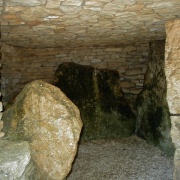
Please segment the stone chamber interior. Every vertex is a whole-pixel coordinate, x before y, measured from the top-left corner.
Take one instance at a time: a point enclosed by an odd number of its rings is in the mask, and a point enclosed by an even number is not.
[[[154,149],[148,149],[148,145],[141,146],[140,140],[133,136],[131,140],[124,139],[115,147],[115,139],[108,145],[109,139],[125,138],[135,134],[144,139],[150,144],[156,146],[168,155],[174,157],[174,168],[173,179],[180,179],[179,157],[180,135],[179,116],[180,110],[179,106],[180,98],[179,88],[180,82],[178,75],[180,56],[180,0],[145,0],[66,0],[0,0],[0,17],[1,21],[0,36],[1,91],[1,105],[6,111],[15,102],[15,98],[27,84],[35,80],[42,80],[48,83],[56,85],[63,89],[66,95],[77,105],[81,112],[84,128],[91,128],[80,137],[89,140],[90,145],[83,141],[83,150],[79,149],[79,155],[87,166],[91,166],[90,161],[97,171],[88,175],[88,169],[79,172],[77,166],[84,166],[78,161],[75,170],[74,179],[125,179],[132,179],[138,176],[128,175],[128,169],[118,165],[117,167],[127,173],[122,176],[116,176],[116,173],[101,174],[102,169],[97,169],[101,166],[108,169],[105,165],[109,163],[110,159],[102,159],[102,163],[97,167],[93,162],[99,157],[91,158],[84,158],[89,152],[84,150],[91,146],[92,153],[97,154],[96,147],[101,152],[104,147],[108,152],[115,148],[113,157],[116,159],[119,152],[131,160],[134,156],[128,156],[125,151],[137,146],[150,152],[142,160],[146,161],[148,155],[155,161],[153,154]],[[130,121],[121,121],[122,126],[117,123],[113,125],[107,124],[106,120],[102,120],[101,124],[93,126],[87,124],[100,115],[108,119],[124,117]],[[158,179],[158,172],[153,170],[149,176],[142,175],[140,179]],[[122,111],[122,113],[110,116],[110,112],[118,110],[112,106],[114,102]],[[170,166],[164,157],[158,160],[164,162],[163,166]],[[85,98],[87,107],[83,109],[84,104],[78,100]],[[70,97],[78,86],[76,97]],[[88,87],[81,82],[94,82]],[[106,74],[105,69],[113,73],[112,77]],[[67,77],[70,67],[74,74]],[[87,109],[91,109],[94,114],[88,115]],[[137,159],[131,165],[141,168],[143,167],[136,165]],[[82,87],[86,87],[86,92],[80,93]],[[93,95],[94,90],[98,92],[98,98]],[[104,157],[108,156],[105,151],[100,154]],[[86,176],[79,176],[77,174],[85,172]],[[0,106],[1,119],[4,111]],[[122,157],[119,164],[125,163]],[[69,64],[67,68],[63,67],[65,63]],[[164,169],[158,171],[166,174]],[[128,116],[124,115],[128,108]],[[4,126],[0,124],[0,131]],[[102,149],[98,145],[101,141]],[[0,132],[0,137],[5,135]],[[61,87],[68,82],[67,86]],[[95,89],[89,90],[92,86]],[[100,98],[100,102],[95,100]],[[69,180],[74,178],[69,176]],[[83,119],[89,119],[87,122]],[[98,130],[104,127],[102,131]],[[99,79],[103,79],[102,83]]]

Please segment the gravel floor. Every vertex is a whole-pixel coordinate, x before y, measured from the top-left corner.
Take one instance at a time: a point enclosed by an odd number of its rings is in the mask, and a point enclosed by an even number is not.
[[[84,142],[80,144],[77,157],[73,165],[72,171],[66,180],[173,180],[173,158],[169,158],[162,152],[157,148],[149,145],[143,140],[135,136],[132,137],[118,140],[113,140],[109,141],[99,140],[88,142]]]

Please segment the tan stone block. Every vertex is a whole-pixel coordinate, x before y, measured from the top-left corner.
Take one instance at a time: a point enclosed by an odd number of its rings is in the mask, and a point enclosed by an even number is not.
[[[121,87],[124,88],[130,88],[135,87],[135,84],[127,81],[123,81],[125,82],[120,82]]]
[[[47,8],[58,8],[59,7],[61,2],[63,1],[61,0],[47,0],[46,7]]]
[[[0,132],[0,138],[4,137],[5,133],[4,132]]]
[[[83,0],[73,0],[75,1],[71,0],[67,0],[61,3],[62,5],[73,6],[81,6],[81,5],[83,2]]]
[[[138,95],[142,90],[142,88],[138,89],[132,89],[130,90],[132,94],[134,94]]]
[[[117,47],[119,48],[106,48],[105,50],[108,52],[121,52],[123,48],[121,48]]]
[[[3,128],[3,121],[0,120],[0,132]]]
[[[3,109],[3,105],[1,101],[0,103],[0,111],[4,110]]]
[[[131,75],[129,76],[133,75],[137,75],[142,74],[142,69],[134,69],[136,70],[131,69],[133,70],[128,70],[126,71],[126,75]]]
[[[74,14],[78,13],[81,9],[81,7],[79,6],[67,6],[63,5],[65,6],[61,5],[60,7],[60,11],[61,10],[65,13],[70,14]]]
[[[103,10],[106,11],[114,12],[119,11],[124,9],[125,5],[118,4],[112,3],[108,3],[104,6]],[[122,1],[121,0],[121,2],[122,2]]]
[[[136,47],[132,46],[127,46],[129,47],[125,47],[123,50],[123,52],[128,53],[129,52],[136,51]]]
[[[105,62],[100,62],[102,63],[98,63],[92,64],[92,66],[98,69],[107,69],[107,63]]]
[[[138,11],[142,9],[143,7],[144,9],[144,3],[137,3],[133,5],[129,5],[124,9],[127,11]]]
[[[121,64],[117,62],[112,62],[114,63],[108,62],[108,68],[111,69],[118,69],[119,68]]]
[[[93,59],[92,58],[91,63],[98,63],[102,62],[102,59]]]
[[[85,6],[92,6],[94,7],[98,6],[102,6],[104,3],[101,1],[91,0],[89,0],[85,2]]]

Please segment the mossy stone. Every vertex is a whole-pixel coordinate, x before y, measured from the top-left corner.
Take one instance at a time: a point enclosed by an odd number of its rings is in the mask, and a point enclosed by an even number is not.
[[[136,104],[137,108],[137,128],[136,130],[137,134],[142,134],[148,142],[153,144],[161,148],[165,152],[169,155],[174,155],[174,148],[170,134],[171,125],[170,120],[168,105],[166,99],[167,86],[166,85],[166,79],[164,70],[164,66],[165,40],[160,41],[154,41],[150,42],[150,53],[148,67],[147,71],[145,74],[144,85],[143,89],[137,98]]]
[[[133,134],[135,129],[135,124],[136,120],[133,113],[128,105],[120,86],[119,79],[119,75],[117,71],[107,70],[99,70],[89,66],[80,65],[73,63],[64,63],[60,64],[55,74],[55,80],[54,85],[60,88],[67,96],[71,101],[75,103],[80,110],[81,116],[83,122],[83,126],[82,139],[88,140],[93,139],[112,139],[116,138],[127,137]]]

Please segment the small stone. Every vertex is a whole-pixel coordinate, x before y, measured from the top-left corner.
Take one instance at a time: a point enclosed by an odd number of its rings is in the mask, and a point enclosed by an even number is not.
[[[0,111],[3,111],[3,105],[1,101],[0,104]]]
[[[61,5],[60,7],[60,11],[61,10],[65,13],[70,14],[74,14],[78,13],[81,9],[81,7],[79,6],[69,6]]]
[[[0,132],[0,138],[4,137],[5,133],[4,132]]]
[[[136,51],[136,47],[130,46],[126,47],[123,49],[123,52],[129,52]]]
[[[37,6],[44,5],[46,2],[46,0],[30,0],[32,1],[26,0],[9,0],[12,2],[17,4],[15,5],[24,6]]]
[[[135,87],[135,84],[130,82],[120,82],[121,87],[124,88],[130,88]]]
[[[3,128],[3,121],[0,120],[0,132]]]
[[[4,180],[25,179],[24,175],[26,174],[24,174],[27,167],[30,162],[31,157],[30,154],[29,144],[26,142],[25,141],[21,142],[17,142],[5,140],[0,140],[0,179],[3,180]],[[29,177],[30,179],[32,178],[30,177]]]

